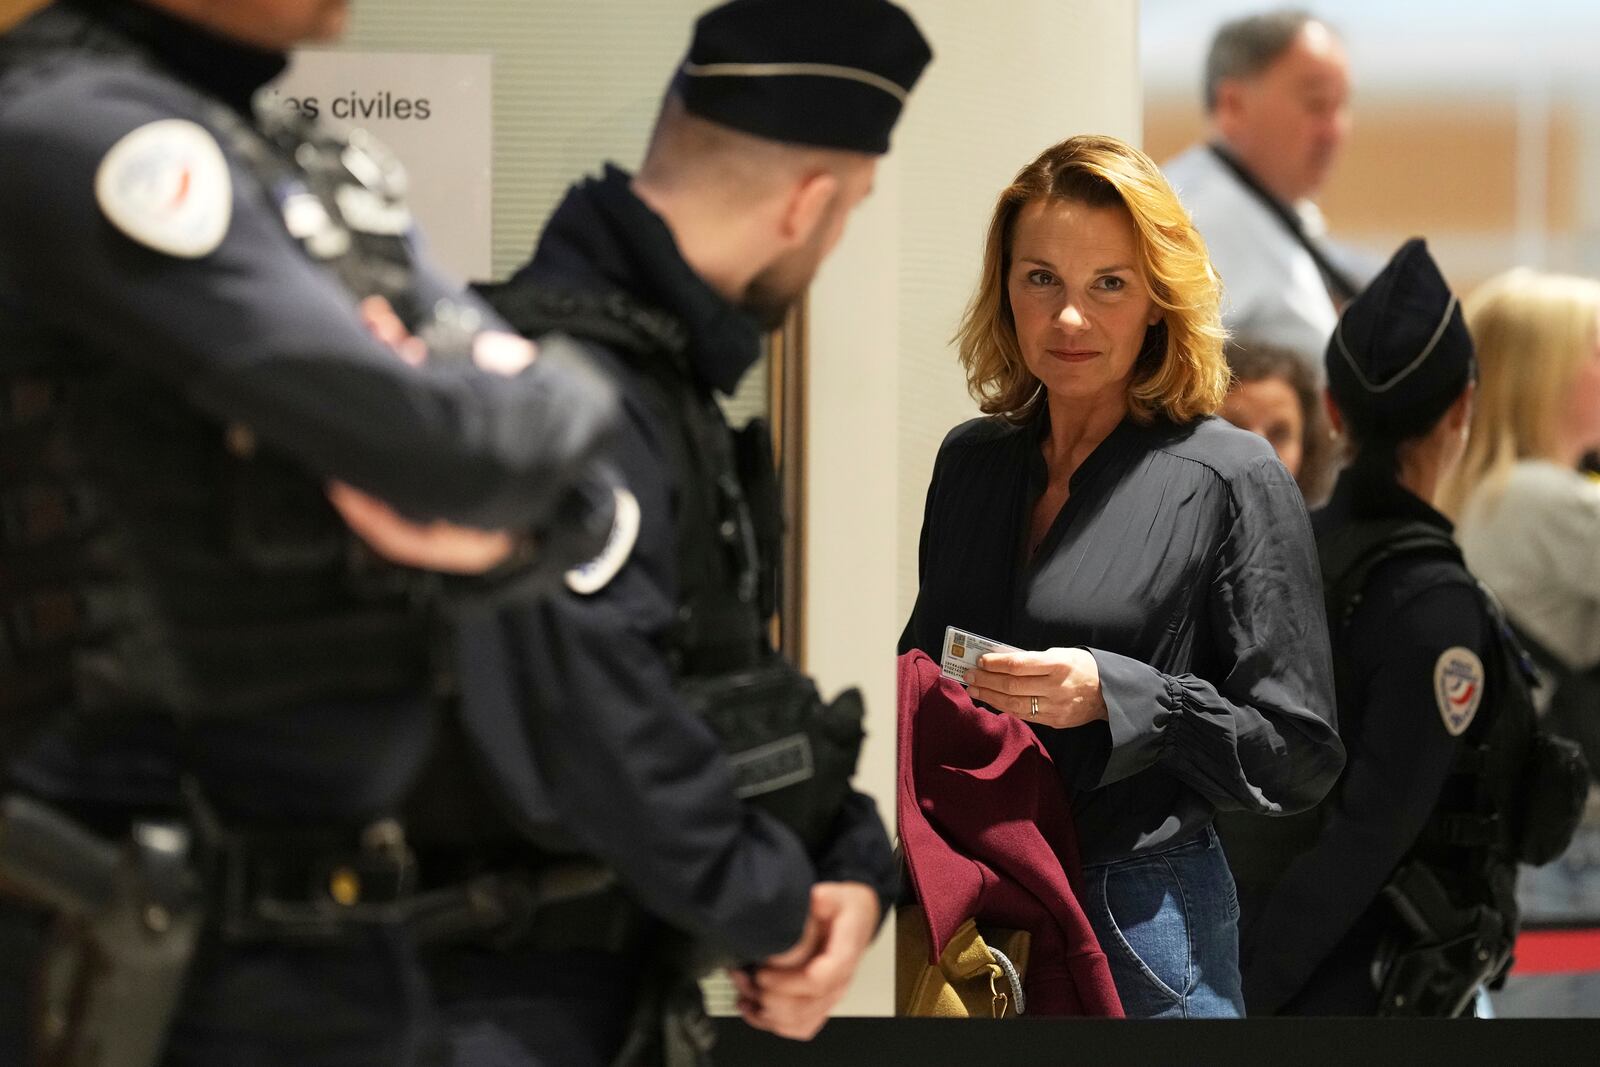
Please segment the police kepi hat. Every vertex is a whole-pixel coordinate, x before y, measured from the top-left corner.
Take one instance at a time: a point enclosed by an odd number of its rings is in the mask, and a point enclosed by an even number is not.
[[[689,113],[766,139],[874,154],[887,153],[891,131],[912,89],[931,57],[930,48],[907,12],[886,0],[732,0],[705,13],[696,24],[691,46],[673,84]]]
[[[1476,374],[1474,347],[1458,303],[1421,238],[1408,239],[1373,281],[1344,308],[1326,351],[1327,385],[1344,418],[1359,435],[1396,441],[1423,433],[1433,426]]]

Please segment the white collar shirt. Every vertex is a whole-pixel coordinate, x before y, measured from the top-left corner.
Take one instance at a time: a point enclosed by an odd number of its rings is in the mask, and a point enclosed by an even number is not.
[[[1202,236],[1223,285],[1223,322],[1233,337],[1288,348],[1303,355],[1321,375],[1325,350],[1338,316],[1316,263],[1286,225],[1203,144],[1194,146],[1168,162],[1163,169]],[[1319,235],[1327,228],[1315,205],[1307,201],[1294,205],[1310,234]]]

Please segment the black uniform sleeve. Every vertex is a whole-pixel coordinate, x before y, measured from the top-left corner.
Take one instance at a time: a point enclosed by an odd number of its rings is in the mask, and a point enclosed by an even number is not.
[[[62,79],[0,110],[0,278],[42,321],[172,383],[217,420],[246,423],[259,439],[294,456],[319,476],[346,480],[419,519],[442,517],[482,526],[538,525],[554,504],[553,486],[589,451],[612,416],[614,404],[604,381],[567,360],[542,358],[511,380],[482,372],[465,360],[410,368],[366,333],[353,299],[327,272],[304,255],[285,227],[278,207],[254,175],[231,162],[232,213],[222,245],[198,260],[173,257],[133,240],[109,221],[96,201],[95,180],[101,160],[124,135],[156,120],[182,118],[205,125],[196,100],[173,86],[129,71],[107,70],[89,87]]]
[[[900,871],[886,829],[872,797],[853,791],[836,819],[830,839],[816,861],[819,880],[864,883],[878,894],[880,910],[880,924],[887,919],[899,896],[901,885]]]
[[[667,472],[644,424],[627,422],[618,448],[619,467],[639,498],[643,526],[630,559],[610,583],[588,597],[564,591],[542,603],[511,609],[506,616],[528,695],[527,726],[542,778],[564,828],[580,846],[614,867],[645,909],[744,960],[757,960],[793,946],[802,932],[816,872],[799,839],[773,817],[735,799],[732,775],[713,732],[678,700],[663,649],[664,636],[675,617],[674,546]],[[852,854],[871,854],[871,844],[849,846],[863,832],[858,828],[841,836],[841,855],[825,857],[832,870],[854,874]]]
[[[1347,767],[1328,803],[1316,844],[1292,863],[1264,903],[1241,961],[1246,999],[1252,1014],[1274,1013],[1296,993],[1378,895],[1384,883],[1417,838],[1438,800],[1459,741],[1446,730],[1435,693],[1435,669],[1442,653],[1457,645],[1484,654],[1487,635],[1477,594],[1466,584],[1437,585],[1412,599],[1390,618],[1376,619],[1358,630],[1359,616],[1352,625],[1351,677],[1362,681],[1360,733],[1345,739],[1350,751]]]
[[[1336,731],[1331,661],[1314,540],[1297,487],[1273,456],[1254,462],[1231,479],[1230,527],[1223,537],[1205,603],[1215,641],[1213,678],[1166,674],[1131,657],[1092,648],[1108,712],[1112,747],[1099,781],[1103,786],[1158,764],[1222,808],[1281,814],[1305,809],[1322,798],[1340,773],[1344,752]]]

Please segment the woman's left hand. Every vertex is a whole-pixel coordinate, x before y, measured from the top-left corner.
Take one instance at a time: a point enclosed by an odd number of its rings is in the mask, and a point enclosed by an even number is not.
[[[1101,690],[1098,667],[1091,653],[1083,648],[1054,648],[1039,652],[1023,651],[985,653],[979,660],[979,666],[966,673],[970,697],[1028,723],[1063,729],[1109,718]]]

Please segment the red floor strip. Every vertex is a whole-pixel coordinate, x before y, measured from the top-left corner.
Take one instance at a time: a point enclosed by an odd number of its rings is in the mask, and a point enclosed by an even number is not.
[[[1513,975],[1568,974],[1600,971],[1600,929],[1577,929],[1573,930],[1543,930],[1525,931],[1518,937]]]

